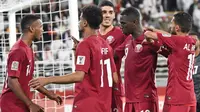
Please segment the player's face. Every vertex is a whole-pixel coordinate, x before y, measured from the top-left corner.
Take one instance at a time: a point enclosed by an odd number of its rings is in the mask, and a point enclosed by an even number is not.
[[[108,6],[105,6],[101,7],[103,18],[102,26],[107,27],[111,26],[113,23],[113,21],[115,17],[115,13],[113,7]]]
[[[84,30],[84,28],[86,24],[86,20],[82,17],[82,13],[81,12],[79,23],[79,31],[83,32]]]
[[[42,37],[43,27],[42,21],[39,19],[38,20],[34,22],[32,26],[34,27],[34,39],[32,40],[36,41],[41,40]]]
[[[135,28],[134,22],[130,21],[130,19],[127,19],[129,18],[125,15],[122,15],[120,18],[120,25],[122,30],[125,35],[129,35],[132,34]]]

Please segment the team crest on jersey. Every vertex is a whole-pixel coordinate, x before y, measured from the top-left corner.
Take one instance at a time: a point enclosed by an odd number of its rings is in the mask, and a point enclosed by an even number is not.
[[[113,41],[114,43],[114,39],[115,40],[113,36],[108,36],[106,39],[106,40],[110,45]]]
[[[142,51],[143,50],[143,46],[141,44],[137,44],[135,47],[135,52],[137,52],[137,53]]]
[[[11,66],[11,70],[16,70],[14,71],[18,70],[19,64],[19,62],[17,61],[13,61]]]
[[[80,65],[84,65],[85,63],[85,56],[77,56],[77,63],[75,64]]]

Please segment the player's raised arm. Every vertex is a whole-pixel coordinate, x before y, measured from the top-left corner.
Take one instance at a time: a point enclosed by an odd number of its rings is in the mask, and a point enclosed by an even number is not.
[[[149,39],[158,40],[157,33],[155,32],[150,31],[146,31],[144,34],[146,39],[148,40]]]

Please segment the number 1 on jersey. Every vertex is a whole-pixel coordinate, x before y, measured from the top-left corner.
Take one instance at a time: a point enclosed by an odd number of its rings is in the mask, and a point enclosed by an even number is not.
[[[100,60],[101,68],[102,72],[101,70],[102,73],[101,76],[101,83],[100,87],[103,87],[104,85],[103,79],[104,75],[104,69],[103,68],[105,64],[106,66],[107,71],[108,85],[110,87],[112,87],[113,83],[112,75],[111,68],[110,59],[105,59],[107,60],[102,61],[104,60]]]
[[[189,65],[187,75],[186,80],[191,80],[192,78],[194,65],[194,61],[195,55],[193,54],[189,54],[188,57],[189,61]]]

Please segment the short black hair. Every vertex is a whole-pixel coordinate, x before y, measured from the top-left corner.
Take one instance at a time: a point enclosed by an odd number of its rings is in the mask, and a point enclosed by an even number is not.
[[[88,23],[91,28],[95,29],[99,29],[99,27],[102,22],[103,18],[101,9],[94,5],[89,5],[82,8],[82,16]]]
[[[26,29],[28,29],[29,26],[34,22],[39,19],[40,19],[40,17],[35,15],[27,15],[23,17],[21,21],[21,29],[23,33]]]
[[[121,14],[121,15],[130,17],[131,20],[139,20],[140,22],[141,16],[141,15],[138,9],[134,7],[129,7],[125,9],[124,9]]]
[[[192,17],[190,16],[191,15],[185,12],[178,12],[178,13],[174,15],[174,20],[175,24],[179,25],[181,29],[181,32],[186,33],[187,33],[191,30],[192,26]]]
[[[111,2],[107,0],[103,0],[103,1],[99,3],[98,7],[100,7],[100,8],[105,6],[109,6],[113,8],[114,10],[114,4]]]

